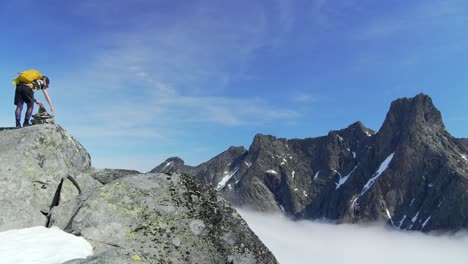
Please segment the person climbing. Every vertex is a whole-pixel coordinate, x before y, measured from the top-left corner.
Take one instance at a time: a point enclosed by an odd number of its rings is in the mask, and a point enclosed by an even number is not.
[[[20,73],[18,77],[14,79],[13,83],[16,87],[14,100],[14,104],[17,106],[15,111],[16,125],[17,129],[21,127],[21,115],[24,103],[28,106],[24,118],[23,127],[30,126],[29,121],[32,115],[35,103],[43,107],[42,103],[34,98],[34,91],[42,90],[51,110],[51,112],[55,112],[55,110],[50,97],[47,90],[49,86],[50,81],[48,77],[43,75],[36,70],[28,70]]]

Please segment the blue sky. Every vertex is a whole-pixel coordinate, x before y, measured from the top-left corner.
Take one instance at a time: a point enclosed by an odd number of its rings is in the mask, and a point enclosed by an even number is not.
[[[147,171],[171,156],[179,156],[192,166],[203,162],[232,146],[249,146],[256,132],[288,138],[318,137],[345,127],[358,120],[376,131],[380,128],[392,100],[402,97],[412,97],[421,92],[430,95],[443,116],[446,127],[455,137],[468,137],[468,71],[468,2],[460,0],[436,1],[340,1],[315,0],[225,1],[214,0],[184,1],[146,1],[136,0],[90,1],[21,1],[2,1],[0,12],[0,30],[3,36],[0,46],[0,83],[2,83],[0,121],[1,126],[14,126],[13,88],[11,81],[19,70],[36,68],[52,79],[49,92],[56,108],[56,121],[80,141],[90,153],[95,167],[130,168]],[[45,101],[42,94],[38,92],[37,99]]]

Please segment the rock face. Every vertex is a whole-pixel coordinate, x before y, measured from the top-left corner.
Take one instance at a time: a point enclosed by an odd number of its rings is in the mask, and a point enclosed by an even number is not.
[[[468,150],[468,138],[461,138],[459,139],[458,140],[460,144],[461,142],[461,146],[462,144],[464,148]]]
[[[277,263],[273,255],[254,234],[238,214],[208,185],[200,180],[179,174],[142,174],[136,171],[113,169],[98,170],[92,167],[89,155],[83,147],[69,134],[59,126],[47,124],[17,129],[0,130],[0,186],[2,190],[0,194],[0,205],[3,211],[0,217],[0,231],[36,226],[58,226],[64,230],[85,237],[93,246],[95,255],[87,259],[75,260],[66,263],[138,263]]]
[[[276,263],[275,258],[248,227],[239,215],[207,184],[195,178],[178,174],[153,174],[149,173],[124,177],[104,186],[71,207],[76,208],[73,217],[66,221],[52,218],[51,222],[69,232],[83,236],[94,245],[96,256],[87,260],[72,263],[126,263],[132,259],[140,259],[149,263]],[[54,214],[63,215],[59,206]],[[71,208],[66,203],[63,208]]]
[[[0,231],[41,225],[44,226],[47,222],[47,216],[53,203],[54,197],[60,184],[67,186],[61,194],[65,200],[79,192],[67,179],[68,175],[79,179],[80,172],[89,169],[91,165],[90,158],[85,149],[68,133],[58,126],[52,125],[42,125],[10,130],[4,130],[0,132],[0,181],[0,204],[3,212],[0,217]]]
[[[440,112],[435,108],[430,97],[421,93],[413,98],[402,98],[393,102],[382,126],[377,133],[367,128],[360,121],[344,129],[330,132],[325,137],[287,140],[265,135],[256,135],[248,151],[238,151],[227,160],[223,158],[226,152],[197,167],[182,166],[185,172],[208,181],[229,201],[235,205],[246,206],[262,211],[280,211],[301,219],[326,219],[330,221],[355,223],[383,220],[397,228],[422,231],[439,230],[456,230],[468,227],[468,155],[465,140],[453,138],[445,129]],[[203,166],[206,175],[199,174]]]

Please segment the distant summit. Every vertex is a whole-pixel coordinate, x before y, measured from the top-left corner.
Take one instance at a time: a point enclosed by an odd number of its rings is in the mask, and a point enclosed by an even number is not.
[[[427,231],[436,230],[457,230],[468,227],[468,139],[455,139],[446,131],[441,115],[428,95],[420,94],[412,98],[403,98],[393,101],[382,126],[376,133],[359,122],[354,123],[344,129],[333,131],[322,137],[301,139],[285,139],[259,134],[255,136],[248,151],[242,148],[233,148],[196,167],[184,166],[179,168],[185,172],[209,182],[230,202],[239,206],[245,206],[261,211],[282,212],[300,219],[325,219],[339,223],[352,223],[376,221],[385,221],[394,227],[400,229]]]

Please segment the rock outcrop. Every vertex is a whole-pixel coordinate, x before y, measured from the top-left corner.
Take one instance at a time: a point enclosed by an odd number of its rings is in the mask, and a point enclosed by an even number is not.
[[[402,98],[393,102],[382,126],[377,133],[365,127],[361,122],[357,122],[342,130],[332,131],[323,137],[302,139],[283,139],[261,134],[256,135],[248,151],[238,152],[226,162],[218,156],[205,163],[193,168],[184,165],[184,172],[210,182],[227,200],[236,205],[250,207],[257,210],[282,212],[300,219],[327,219],[327,221],[357,223],[383,220],[397,228],[403,229],[429,231],[434,230],[456,230],[468,227],[468,155],[465,140],[453,138],[445,129],[440,112],[435,108],[430,97],[422,93],[413,98]],[[207,167],[204,171],[210,175],[199,175],[200,167]]]
[[[153,174],[149,173],[124,177],[104,186],[78,202],[74,201],[62,207],[69,212],[69,208],[74,208],[75,215],[62,219],[65,214],[60,206],[54,211],[51,222],[68,232],[82,236],[92,243],[95,249],[95,256],[87,260],[71,262],[74,263],[123,263],[132,259],[140,259],[149,263],[277,263],[273,256],[248,227],[244,220],[211,188],[205,183],[195,178],[178,174]]]
[[[0,186],[3,190],[0,194],[0,203],[3,213],[0,217],[0,231],[36,226],[57,226],[66,231],[84,237],[93,245],[95,255],[86,259],[68,261],[67,263],[138,263],[277,263],[273,255],[256,236],[233,208],[208,185],[203,181],[180,174],[149,173],[145,174],[130,170],[108,169],[100,170],[92,167],[89,154],[73,137],[59,126],[47,124],[17,129],[0,130]]]
[[[59,186],[64,186],[61,195],[63,199],[67,199],[77,194],[78,190],[74,186],[67,178],[70,176],[76,178],[81,178],[80,172],[87,170],[91,167],[90,157],[84,148],[68,133],[59,126],[53,125],[43,125],[39,126],[32,126],[19,129],[0,131],[0,190],[0,206],[3,211],[0,217],[0,231],[42,225],[46,225],[48,215]],[[89,179],[83,179],[83,189],[86,184],[92,184],[93,180]]]

